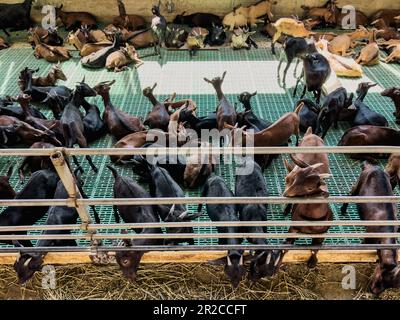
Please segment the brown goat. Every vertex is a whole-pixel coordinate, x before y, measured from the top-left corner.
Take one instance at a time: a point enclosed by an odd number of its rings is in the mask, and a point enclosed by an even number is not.
[[[154,90],[158,84],[156,82],[152,87],[148,87],[143,90],[143,95],[150,101],[153,106],[152,110],[148,114],[145,120],[144,125],[148,125],[152,129],[160,129],[167,132],[170,119],[170,116],[168,112],[167,108],[165,104],[158,101],[154,94]]]
[[[338,146],[400,146],[400,131],[391,128],[374,126],[368,125],[363,125],[361,126],[357,126],[350,129],[345,132],[338,144]],[[359,160],[366,160],[372,163],[377,163],[376,156],[365,154],[352,154],[351,158]],[[383,156],[387,158],[387,155]]]
[[[58,63],[52,67],[50,71],[46,76],[42,77],[33,77],[32,80],[32,84],[33,86],[42,87],[55,86],[58,80],[67,81],[67,78],[60,67],[60,63]]]
[[[290,164],[285,159],[285,165],[288,172],[286,179],[286,187],[283,196],[288,197],[317,197],[322,196],[329,197],[328,188],[325,179],[331,176],[329,173],[329,165],[328,154],[296,154],[296,156],[291,156],[295,166]],[[285,211],[285,215],[292,211],[292,221],[329,221],[333,220],[333,214],[328,204],[302,204],[288,205]],[[311,147],[316,148],[325,146],[323,140],[312,133],[311,126],[307,131],[303,139],[300,144],[301,147]],[[298,233],[315,234],[326,233],[330,227],[295,227],[291,226],[288,233]],[[318,260],[316,255],[318,250],[313,250],[310,258],[308,262],[308,267],[313,269],[316,265]],[[324,238],[313,238],[312,245],[319,245],[323,243]],[[291,238],[284,243],[293,244],[296,240]],[[282,261],[283,255],[280,256]]]
[[[143,131],[130,134],[126,136],[117,142],[114,146],[114,148],[123,148],[130,149],[139,148],[143,146],[144,144],[152,142],[157,142],[162,145],[166,144],[163,141],[159,141],[158,137],[162,139],[166,142],[168,141],[168,134],[160,130],[146,130],[148,131]],[[116,164],[121,164],[125,161],[129,161],[133,156],[125,155],[127,156],[110,156],[111,161]]]
[[[228,124],[225,124],[225,128],[233,130],[233,143],[235,143],[236,137],[241,136],[243,146],[247,146],[247,140],[253,141],[255,147],[265,147],[280,146],[287,143],[292,135],[296,135],[296,145],[298,145],[300,131],[299,127],[300,123],[300,119],[299,114],[305,103],[301,103],[296,109],[295,112],[285,114],[273,124],[268,128],[258,132],[254,133],[247,132],[242,129],[237,128],[232,126]]]
[[[360,26],[360,28],[353,32],[340,35],[336,37],[329,43],[328,48],[331,53],[336,54],[343,56],[348,56],[353,54],[355,52],[348,52],[350,48],[354,48],[357,44],[356,40],[370,37],[370,32],[364,27]]]
[[[61,19],[62,22],[66,30],[68,31],[75,28],[78,28],[83,25],[86,25],[90,27],[95,27],[97,26],[97,22],[95,17],[91,14],[86,12],[68,12],[62,11],[63,4],[59,7],[56,7],[56,17]]]
[[[389,27],[396,27],[397,21],[396,22],[396,17],[400,15],[400,9],[382,9],[373,14],[371,18],[371,21],[375,21],[379,19],[383,19]]]
[[[52,46],[45,44],[40,41],[38,36],[34,33],[31,33],[35,43],[34,55],[37,59],[41,59],[42,58],[48,61],[49,62],[54,62],[52,63],[69,60],[71,56],[68,49],[58,46]]]
[[[117,0],[119,11],[119,16],[115,17],[113,20],[112,24],[116,26],[116,27],[128,29],[128,30],[133,31],[137,30],[144,29],[146,25],[146,21],[145,20],[142,16],[131,14],[127,14],[126,11],[125,6],[122,0]]]

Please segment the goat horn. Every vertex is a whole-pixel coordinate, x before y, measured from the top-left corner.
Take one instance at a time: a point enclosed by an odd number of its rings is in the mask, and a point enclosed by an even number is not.
[[[169,214],[172,214],[175,210],[175,205],[176,204],[172,205],[171,210],[170,208]]]
[[[188,211],[185,211],[179,215],[178,219],[183,220],[187,215],[188,217]]]
[[[312,169],[317,169],[325,165],[322,163],[316,163],[318,164],[314,164],[310,166]]]
[[[152,88],[151,90],[153,91],[157,86],[157,83],[155,83]]]
[[[299,159],[295,156],[294,155],[290,155],[291,158],[294,163],[301,168],[306,168],[310,166],[310,165],[305,162],[304,161]]]
[[[333,175],[332,174],[328,174],[324,173],[326,174],[321,174],[318,176],[322,179],[327,179],[333,177]]]
[[[230,258],[228,254],[227,259],[227,264],[228,266],[232,266],[232,263]]]
[[[243,265],[243,256],[242,254],[239,261],[239,265]]]
[[[27,259],[24,264],[24,267],[28,267],[30,262],[32,259],[32,257],[31,257]]]
[[[271,252],[269,252],[267,257],[266,259],[266,263],[268,266],[271,260],[272,256]]]

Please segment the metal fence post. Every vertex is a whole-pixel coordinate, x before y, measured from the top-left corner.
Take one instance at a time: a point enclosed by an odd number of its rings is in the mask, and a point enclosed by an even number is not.
[[[88,211],[85,205],[78,205],[76,200],[83,198],[77,186],[74,178],[66,161],[64,154],[63,149],[60,149],[53,152],[50,157],[53,164],[67,192],[71,203],[76,209],[82,222],[81,228],[88,231],[88,225],[92,222]],[[91,230],[88,232],[94,233],[96,230]]]

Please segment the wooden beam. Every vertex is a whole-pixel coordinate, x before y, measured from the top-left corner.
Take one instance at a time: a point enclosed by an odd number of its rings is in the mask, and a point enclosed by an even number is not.
[[[205,263],[208,261],[224,257],[227,253],[219,251],[193,251],[189,252],[150,252],[145,254],[141,263],[181,263],[185,264],[190,263]],[[318,254],[319,263],[375,263],[377,259],[376,251],[349,251],[340,250],[336,251],[320,251]],[[45,264],[63,265],[78,264],[90,264],[91,260],[87,252],[62,253],[59,252],[55,253],[48,253],[45,258]],[[283,262],[290,263],[302,263],[307,261],[310,256],[310,250],[302,250],[300,251],[291,251],[286,254]],[[5,253],[0,253],[0,265],[11,265],[15,262],[17,254]]]

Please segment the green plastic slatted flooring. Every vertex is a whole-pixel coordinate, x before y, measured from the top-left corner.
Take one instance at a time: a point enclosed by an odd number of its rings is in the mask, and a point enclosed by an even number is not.
[[[99,82],[107,80],[117,79],[117,83],[112,87],[111,97],[114,104],[129,113],[144,118],[150,109],[150,103],[141,95],[141,86],[137,70],[116,74],[105,71],[91,71],[82,69],[79,63],[79,59],[75,58],[62,64],[63,69],[68,78],[66,85],[71,88],[85,76],[87,84],[94,85]],[[40,67],[40,73],[45,74],[52,66],[43,60],[38,61],[33,57],[31,49],[9,49],[0,52],[0,95],[14,95],[18,94],[17,81],[19,71],[26,66],[31,67]],[[343,155],[330,155],[331,168],[334,178],[329,180],[329,189],[332,196],[347,195],[360,173],[361,163],[354,161]],[[109,162],[109,158],[104,156],[94,156],[94,162],[99,169],[99,174],[96,174],[83,162],[86,171],[84,175],[85,189],[89,197],[96,198],[112,197],[112,191],[114,180],[106,166]],[[253,102],[254,111],[262,118],[274,121],[284,113],[292,110],[295,100],[291,97],[292,88],[286,93],[259,93]],[[194,61],[219,62],[222,66],[225,61],[271,61],[275,60],[268,49],[245,51],[233,51],[229,49],[223,49],[219,51],[200,51]],[[372,67],[365,70],[366,76],[372,80],[378,82],[382,88],[400,84],[400,66],[393,64]],[[264,174],[270,191],[270,196],[280,196],[284,189],[284,178],[286,174],[282,161],[280,156]],[[379,93],[370,93],[366,99],[366,103],[375,110],[385,115],[390,122],[390,127],[398,127],[394,122],[392,102],[387,99],[380,97]],[[177,99],[189,97],[197,102],[200,115],[204,115],[215,110],[217,102],[215,94],[203,94],[195,89],[193,94],[186,95],[178,94]],[[169,62],[190,62],[187,52],[163,51],[163,58],[151,57],[145,60],[153,62],[158,61],[162,66]],[[227,182],[233,190],[235,183],[233,165],[220,165],[217,171]],[[349,126],[345,123],[341,123],[339,129],[330,131],[326,139],[326,144],[332,146],[336,145],[343,133]],[[350,206],[348,216],[342,217],[339,212],[340,205],[332,205],[335,220],[345,219],[358,220],[358,216],[354,205]],[[269,211],[269,220],[286,220],[291,218],[282,216],[284,205],[271,205]],[[103,224],[115,222],[111,206],[97,207]],[[94,143],[90,147],[112,147],[115,141],[110,135]],[[16,165],[15,159],[0,157],[0,174],[5,174],[11,162]],[[330,229],[330,233],[353,232],[359,232],[364,228],[344,227],[335,227]],[[338,244],[359,243],[359,240],[327,239],[325,243]],[[17,164],[14,171],[11,181],[17,190],[21,190],[22,186],[18,181]],[[196,244],[201,245],[217,244],[217,239],[195,239]],[[196,228],[195,232],[205,233],[216,232],[216,228]],[[127,167],[117,167],[121,174],[132,176],[132,171]],[[99,96],[91,100],[103,110],[104,106]],[[186,196],[200,196],[200,190],[186,191]],[[286,228],[273,227],[269,228],[269,232],[285,232]],[[240,92],[226,95],[235,103]],[[246,74],[253,82],[257,81],[257,74]],[[198,207],[194,205],[188,205],[189,210],[195,212]],[[209,218],[205,213],[199,220],[205,221]],[[142,55],[152,52],[151,48],[142,51]],[[168,94],[157,95],[160,100],[166,98]],[[311,242],[302,239],[298,244],[305,244]],[[86,245],[87,241],[79,241],[79,245]],[[243,91],[249,90],[243,82]],[[214,72],[208,76],[212,77],[218,74]],[[45,222],[44,217],[39,223]],[[22,158],[17,158],[19,164]],[[381,166],[386,164],[383,160]],[[196,73],[191,76],[196,78]]]

